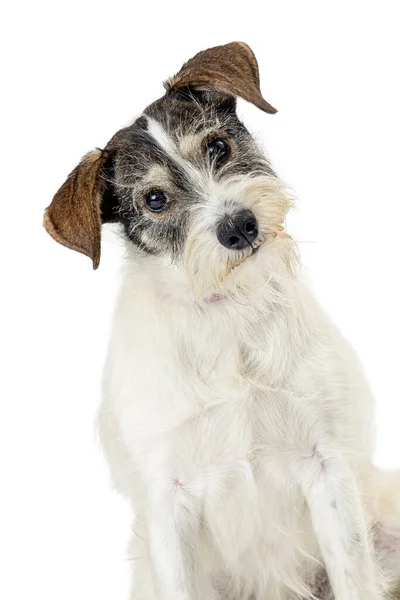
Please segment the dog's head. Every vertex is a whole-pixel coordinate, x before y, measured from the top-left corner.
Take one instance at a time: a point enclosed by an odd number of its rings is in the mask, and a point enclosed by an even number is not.
[[[90,257],[96,269],[100,260],[101,224],[108,222],[121,222],[126,237],[139,256],[161,257],[163,266],[183,271],[197,297],[209,297],[238,284],[237,273],[246,268],[242,263],[256,261],[255,255],[262,245],[266,247],[275,240],[285,238],[282,225],[291,201],[281,183],[272,170],[268,161],[236,114],[236,98],[241,97],[269,114],[277,111],[261,96],[257,60],[247,44],[236,42],[203,51],[187,62],[177,74],[166,82],[164,96],[149,106],[133,124],[115,134],[104,150],[95,150],[86,155],[59,190],[46,211],[44,223],[47,231],[59,242]]]

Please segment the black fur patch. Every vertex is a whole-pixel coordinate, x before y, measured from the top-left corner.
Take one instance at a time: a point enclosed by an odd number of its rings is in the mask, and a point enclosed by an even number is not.
[[[103,223],[114,222],[119,222],[119,198],[114,184],[115,178],[114,164],[115,152],[110,152],[108,157],[102,168],[102,177],[104,181],[104,187],[102,195],[101,208],[101,217]]]

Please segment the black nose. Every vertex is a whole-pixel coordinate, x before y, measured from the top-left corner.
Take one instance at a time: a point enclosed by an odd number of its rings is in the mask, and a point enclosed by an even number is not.
[[[253,213],[248,210],[243,210],[230,217],[225,218],[218,227],[217,232],[217,237],[220,243],[226,248],[234,250],[240,250],[251,244],[256,238],[258,234],[258,223]]]

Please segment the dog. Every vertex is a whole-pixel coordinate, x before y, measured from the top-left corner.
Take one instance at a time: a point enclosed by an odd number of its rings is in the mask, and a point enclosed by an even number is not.
[[[102,223],[118,223],[125,241],[124,278],[116,308],[104,377],[104,393],[99,415],[99,430],[116,488],[130,501],[134,518],[131,556],[134,566],[132,600],[292,600],[296,599],[375,600],[399,597],[400,569],[400,474],[380,471],[372,464],[374,402],[358,358],[313,297],[302,274],[296,243],[285,230],[286,216],[294,199],[236,113],[236,98],[242,98],[270,115],[277,111],[261,95],[258,64],[250,47],[240,41],[199,52],[165,83],[165,94],[147,108],[131,125],[117,132],[106,147],[87,154],[61,187],[45,212],[44,227],[57,242],[91,257],[95,270],[99,266]]]

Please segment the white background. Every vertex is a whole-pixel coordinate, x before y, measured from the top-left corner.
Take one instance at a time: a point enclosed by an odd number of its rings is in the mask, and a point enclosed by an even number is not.
[[[378,430],[377,463],[387,467],[400,467],[399,293],[399,161],[400,119],[398,2],[315,1],[209,2],[162,2],[42,1],[14,3],[2,16],[1,171],[1,343],[3,347],[0,392],[1,490],[0,495],[1,597],[5,600],[115,600],[127,598],[129,561],[124,556],[130,524],[127,506],[111,491],[107,470],[95,437],[94,421],[99,399],[101,371],[118,280],[119,246],[111,230],[105,231],[100,269],[94,273],[89,260],[54,243],[41,227],[43,209],[82,155],[96,146],[104,146],[115,131],[132,120],[149,103],[162,94],[162,81],[180,68],[182,62],[201,49],[237,39],[251,44],[259,60],[263,94],[280,112],[271,117],[242,102],[239,109],[251,131],[260,132],[278,173],[293,186],[299,198],[297,210],[288,221],[289,232],[298,240],[317,295],[361,355],[378,401]]]

